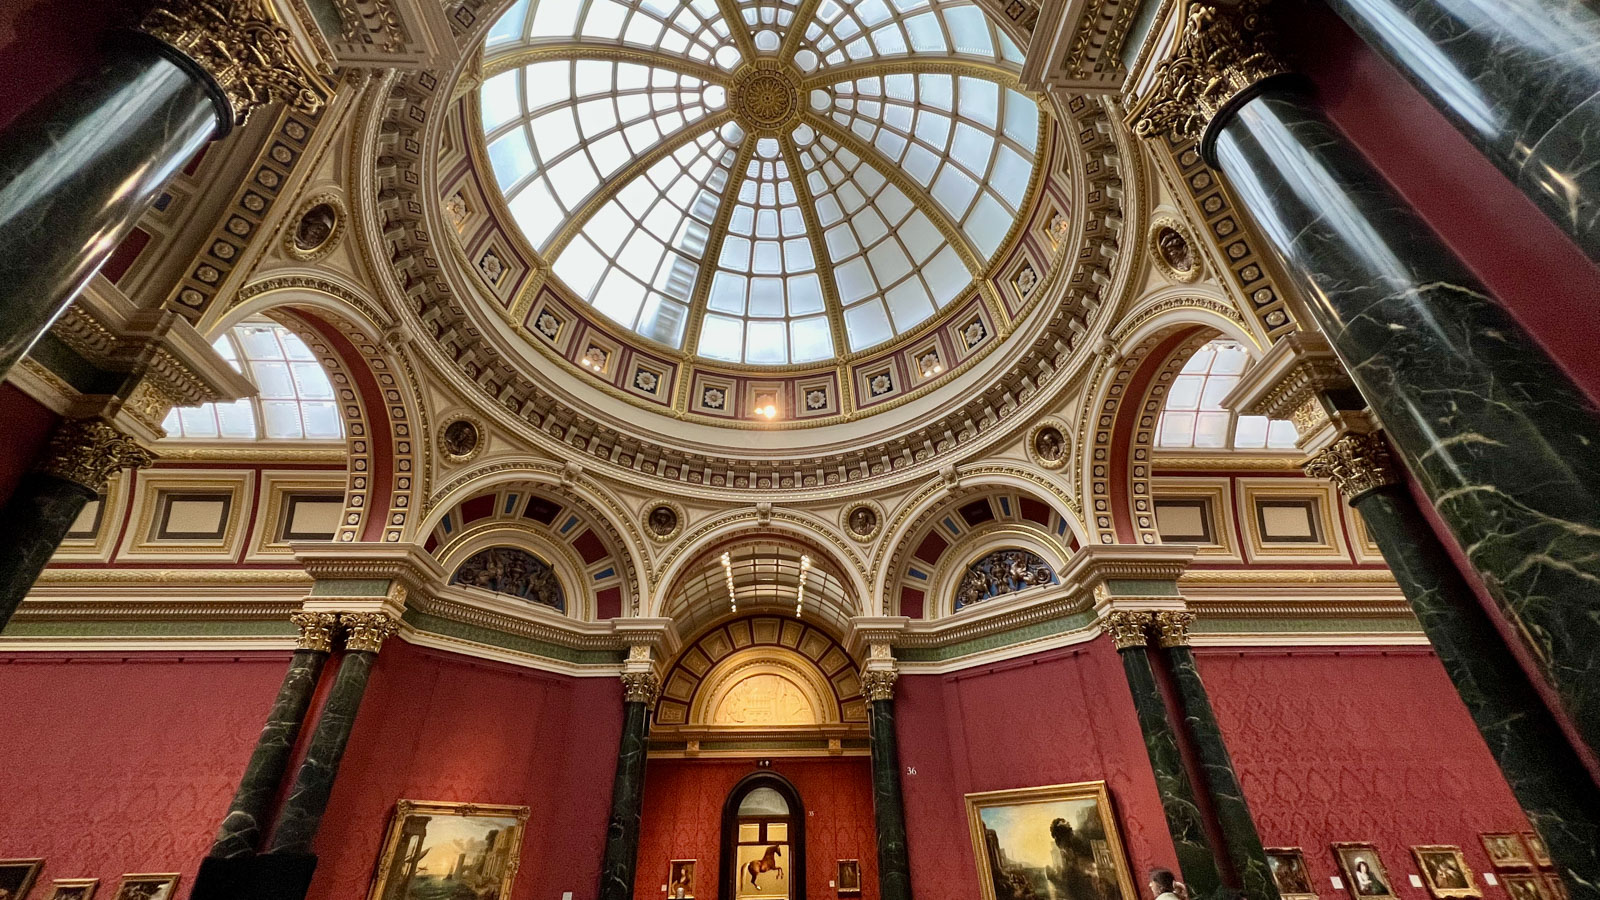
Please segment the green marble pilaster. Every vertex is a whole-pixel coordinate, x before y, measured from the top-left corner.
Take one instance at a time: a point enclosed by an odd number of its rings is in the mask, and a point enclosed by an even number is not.
[[[1185,726],[1197,753],[1229,859],[1246,900],[1279,900],[1279,894],[1273,881],[1264,849],[1192,653],[1187,644],[1171,643],[1163,622],[1162,650],[1171,667],[1181,703]]]
[[[892,691],[893,679],[873,681],[873,677],[894,673],[868,672],[863,680],[869,699],[869,720],[871,747],[871,768],[879,870],[880,897],[884,900],[912,900],[908,849]]]
[[[319,648],[301,648],[294,653],[267,721],[209,854],[212,858],[232,858],[256,853],[267,822],[272,803],[287,771],[292,750],[329,651],[325,644]]]
[[[1389,484],[1359,495],[1350,501],[1362,517],[1524,812],[1544,839],[1573,900],[1600,900],[1600,791],[1568,739],[1405,488]]]
[[[624,723],[613,786],[611,814],[609,818],[601,872],[600,900],[629,900],[633,897],[640,832],[650,710],[650,701],[642,697],[628,700],[624,705]]]
[[[1170,834],[1178,858],[1181,876],[1194,899],[1217,897],[1223,882],[1216,858],[1205,832],[1201,812],[1179,748],[1176,732],[1170,719],[1142,638],[1144,629],[1150,621],[1150,613],[1113,612],[1110,626],[1122,661]]]

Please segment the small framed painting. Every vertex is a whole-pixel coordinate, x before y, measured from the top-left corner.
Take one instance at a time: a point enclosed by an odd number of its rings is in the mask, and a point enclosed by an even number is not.
[[[1432,896],[1444,900],[1481,897],[1483,893],[1476,887],[1472,874],[1460,848],[1452,845],[1424,845],[1411,848],[1426,887]]]
[[[842,896],[855,896],[861,894],[861,875],[859,859],[837,860],[837,873],[836,884],[838,894]]]
[[[113,900],[173,900],[181,875],[177,873],[161,873],[159,874],[126,874],[122,876]]]
[[[1523,832],[1522,837],[1533,861],[1537,866],[1546,868],[1553,867],[1553,861],[1549,854],[1548,848],[1540,835],[1534,832]]]
[[[1511,900],[1553,900],[1549,894],[1543,877],[1535,874],[1507,874],[1500,878]]]
[[[1279,848],[1266,848],[1266,855],[1274,883],[1282,900],[1318,900],[1310,876],[1301,847],[1281,847]]]
[[[1332,844],[1332,849],[1350,893],[1358,900],[1396,900],[1393,883],[1373,844],[1362,842],[1344,842]]]
[[[1531,868],[1533,864],[1526,846],[1519,835],[1515,833],[1484,833],[1479,836],[1493,867],[1500,869],[1518,869]]]
[[[43,864],[43,859],[39,858],[0,860],[0,897],[4,897],[8,900],[24,900],[31,889]]]
[[[55,879],[52,883],[52,890],[47,900],[92,900],[97,888],[99,879],[95,878],[79,878],[75,879]]]
[[[673,900],[692,900],[695,896],[695,880],[697,865],[697,860],[692,859],[670,860],[669,869],[667,896]]]

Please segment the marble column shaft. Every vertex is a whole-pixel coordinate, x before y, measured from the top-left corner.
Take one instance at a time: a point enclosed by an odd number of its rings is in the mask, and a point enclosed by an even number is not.
[[[1352,501],[1389,566],[1518,801],[1536,830],[1542,835],[1573,900],[1600,900],[1600,790],[1531,682],[1409,494],[1402,486],[1393,485],[1366,492]]]
[[[645,701],[630,700],[624,704],[624,722],[613,786],[611,815],[609,819],[601,871],[600,900],[629,900],[633,897],[642,814],[642,803],[646,765],[650,705]]]
[[[1246,900],[1279,900],[1264,849],[1195,661],[1189,646],[1177,645],[1162,648],[1171,667],[1181,703],[1185,726],[1196,750],[1228,856]]]
[[[1164,813],[1177,856],[1182,878],[1194,899],[1215,897],[1223,885],[1216,858],[1205,833],[1200,809],[1178,745],[1177,737],[1145,648],[1139,646],[1119,649]]]
[[[1587,0],[1325,0],[1362,38],[1407,77],[1469,139],[1593,259],[1600,260],[1600,169],[1595,164],[1595,140],[1600,137],[1600,12]]]
[[[881,900],[911,900],[908,848],[893,698],[873,699],[869,705],[869,719],[874,812],[875,816]]]
[[[268,823],[272,802],[286,774],[294,745],[328,654],[328,650],[300,649],[293,654],[279,692],[209,855],[219,859],[255,854]]]
[[[1214,122],[1206,138],[1223,173],[1297,282],[1311,314],[1378,417],[1393,445],[1527,647],[1591,749],[1600,749],[1600,489],[1600,413],[1331,123],[1301,94],[1269,83]]]
[[[181,54],[152,38],[131,35],[110,47],[98,67],[47,96],[0,132],[0,268],[0,378],[9,371],[90,280],[166,184],[222,126],[213,86],[193,67],[180,64]]]
[[[97,497],[96,493],[80,483],[36,470],[24,475],[0,512],[0,630],[8,622],[30,590],[86,505]]]
[[[377,655],[375,650],[347,650],[340,663],[336,677],[290,791],[280,814],[269,852],[275,854],[310,854],[313,840],[318,830]]]

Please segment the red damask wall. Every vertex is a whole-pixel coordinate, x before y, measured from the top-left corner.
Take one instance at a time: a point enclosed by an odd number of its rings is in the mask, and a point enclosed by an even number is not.
[[[1427,900],[1424,889],[1413,887],[1406,875],[1416,873],[1409,847],[1424,844],[1458,844],[1476,872],[1490,870],[1478,834],[1529,830],[1526,821],[1437,659],[1428,650],[1196,650],[1199,666],[1263,840],[1268,846],[1300,846],[1323,898],[1345,898],[1328,880],[1338,872],[1328,844],[1339,841],[1375,842],[1401,900]],[[1506,900],[1503,888],[1485,886],[1486,900]]]
[[[513,900],[558,900],[566,890],[577,900],[591,900],[596,895],[621,727],[621,685],[616,678],[572,678],[463,657],[391,640],[380,654],[314,849],[321,857],[310,894],[311,900],[358,900],[365,897],[392,809],[398,799],[525,805],[531,807]]]
[[[43,450],[51,430],[59,419],[57,415],[10,384],[0,384],[0,420],[6,423],[7,450],[0,454],[0,504],[10,497],[18,481],[28,470]]]
[[[38,654],[0,654],[0,834],[0,858],[44,857],[41,885],[55,878],[98,877],[106,887],[128,872],[183,872],[181,895],[185,896],[237,784],[284,673],[288,653]]]
[[[753,761],[656,759],[648,762],[635,900],[663,900],[670,859],[698,859],[695,895],[704,899],[718,896],[722,810],[729,793],[741,778],[758,770]],[[805,807],[807,895],[815,900],[838,896],[828,883],[835,879],[838,859],[860,859],[863,879],[862,900],[878,898],[876,846],[869,759],[852,757],[828,759],[773,759],[770,769],[793,782]]]
[[[1120,660],[1107,639],[1088,644],[943,676],[903,676],[897,684],[896,709],[914,893],[919,900],[970,900],[981,895],[963,795],[967,793],[1105,779],[1134,872],[1156,865],[1175,866],[1175,859]]]

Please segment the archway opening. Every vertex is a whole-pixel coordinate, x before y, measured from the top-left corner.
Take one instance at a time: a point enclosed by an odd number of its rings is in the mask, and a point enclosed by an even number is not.
[[[730,792],[723,809],[720,900],[799,900],[805,896],[805,810],[799,794],[791,782],[774,772],[757,772],[744,777]]]

